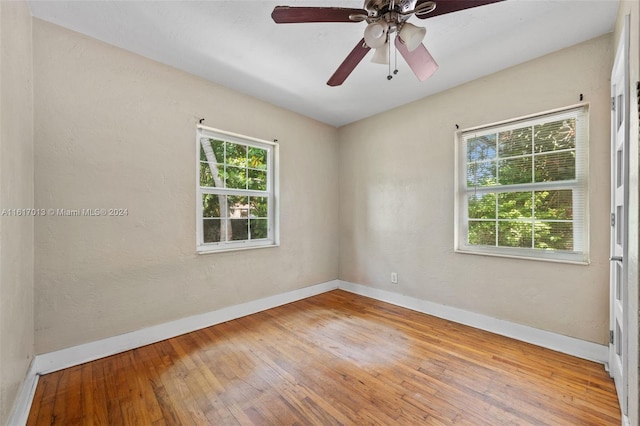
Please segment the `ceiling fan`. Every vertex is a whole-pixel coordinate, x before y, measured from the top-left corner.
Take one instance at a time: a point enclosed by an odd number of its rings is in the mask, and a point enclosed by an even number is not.
[[[376,49],[371,62],[389,64],[391,37],[395,34],[394,46],[400,53],[419,80],[424,81],[438,69],[438,65],[422,42],[427,30],[406,21],[413,15],[422,19],[498,2],[503,0],[365,0],[363,9],[330,7],[303,7],[275,6],[271,16],[276,24],[292,23],[347,22],[367,22],[363,39],[360,40],[327,82],[329,86],[340,86],[371,49]],[[391,72],[386,78],[392,79]]]

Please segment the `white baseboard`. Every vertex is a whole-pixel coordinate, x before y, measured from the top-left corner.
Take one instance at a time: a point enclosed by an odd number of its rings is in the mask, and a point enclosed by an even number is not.
[[[608,350],[606,346],[502,320],[384,290],[340,280],[334,280],[285,293],[181,319],[116,336],[35,356],[9,418],[9,425],[24,425],[27,419],[35,391],[39,375],[60,370],[136,348],[255,313],[300,300],[338,288],[399,306],[523,341],[578,357],[602,363],[607,363]]]
[[[510,322],[448,306],[438,304],[404,295],[350,282],[339,280],[338,288],[375,299],[420,312],[512,338],[574,356],[603,364],[608,362],[608,347],[579,339]]]
[[[333,290],[338,287],[338,279],[288,292],[202,314],[189,317],[128,333],[35,356],[31,364],[12,409],[8,422],[8,426],[20,426],[26,423],[40,375],[60,370],[136,348],[245,316]]]
[[[38,382],[37,365],[35,356],[30,365],[25,378],[20,388],[8,419],[7,426],[20,426],[26,424]]]
[[[37,374],[44,374],[56,371],[143,346],[197,330],[279,306],[332,290],[338,288],[338,280],[333,280],[277,295],[228,307],[202,314],[192,316],[128,333],[36,356]]]
[[[296,301],[338,288],[354,293],[477,328],[604,364],[608,359],[608,347],[594,343],[550,332],[423,300],[384,290],[340,280],[334,280],[285,293],[158,325],[116,336],[36,356],[33,364],[37,374],[45,374],[122,352],[207,327]]]

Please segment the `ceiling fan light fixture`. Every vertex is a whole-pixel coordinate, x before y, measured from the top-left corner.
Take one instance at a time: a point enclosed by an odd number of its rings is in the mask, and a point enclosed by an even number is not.
[[[376,49],[382,46],[386,43],[388,30],[389,29],[388,22],[381,20],[379,21],[368,24],[365,30],[364,35],[365,42],[367,46],[371,48]]]
[[[383,64],[389,64],[389,47],[388,43],[386,43],[380,47],[376,49],[375,48],[374,54],[371,60],[372,63]]]
[[[400,30],[399,35],[402,41],[406,46],[409,51],[415,50],[422,42],[426,34],[426,29],[422,27],[418,27],[410,23],[405,22]]]

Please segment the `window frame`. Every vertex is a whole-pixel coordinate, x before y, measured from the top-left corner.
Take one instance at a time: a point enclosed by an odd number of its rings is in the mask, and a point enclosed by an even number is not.
[[[455,200],[454,251],[459,253],[577,264],[584,265],[589,264],[589,124],[589,103],[582,103],[489,124],[459,130],[455,132]],[[582,197],[583,211],[573,208],[574,245],[578,250],[571,251],[530,248],[473,245],[468,243],[469,220],[468,215],[468,194],[477,193],[478,188],[467,187],[467,158],[465,136],[471,133],[486,134],[520,128],[524,125],[533,125],[548,122],[575,111],[577,119],[585,120],[576,124],[576,132],[585,132],[581,136],[576,133],[576,142],[575,179],[559,181],[501,185],[482,187],[481,192],[488,193],[513,193],[526,191],[571,189],[574,197]],[[496,223],[500,222],[497,216]]]
[[[260,248],[275,247],[279,246],[279,184],[278,180],[279,144],[275,141],[268,141],[197,124],[196,130],[196,250],[198,254],[216,253]],[[200,186],[200,160],[201,138],[215,139],[236,144],[263,149],[267,150],[267,191],[244,189],[208,187]],[[204,242],[203,211],[203,198],[204,194],[239,196],[259,196],[268,198],[267,227],[267,238],[252,240],[244,240],[213,242]]]

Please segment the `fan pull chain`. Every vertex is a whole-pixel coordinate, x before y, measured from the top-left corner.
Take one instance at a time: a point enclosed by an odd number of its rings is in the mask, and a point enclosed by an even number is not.
[[[394,49],[394,69],[393,74],[396,75],[398,74],[397,61],[397,56],[398,52],[397,49]],[[396,36],[397,38],[397,35]]]
[[[394,71],[393,73],[395,76],[398,72],[397,67],[397,49],[394,48]],[[391,62],[389,59],[389,71],[388,80],[392,80],[391,71]],[[391,10],[395,11],[395,0],[391,0]],[[389,57],[390,59],[391,46],[390,39],[389,42]],[[395,35],[396,39],[398,37],[398,33],[396,33]],[[398,30],[397,26],[396,28],[396,32]]]
[[[397,66],[397,49],[394,49],[394,66],[393,75],[397,75],[398,71]],[[389,60],[389,64],[388,69],[389,67],[387,79],[390,80],[393,78],[391,68],[391,60]],[[390,36],[388,36],[388,41],[387,41],[389,52],[389,59],[391,56],[391,49]]]
[[[388,63],[388,74],[387,79],[390,80],[394,77],[391,74],[391,62],[389,59]],[[387,47],[389,50],[389,57],[390,59],[390,36],[388,36]]]

